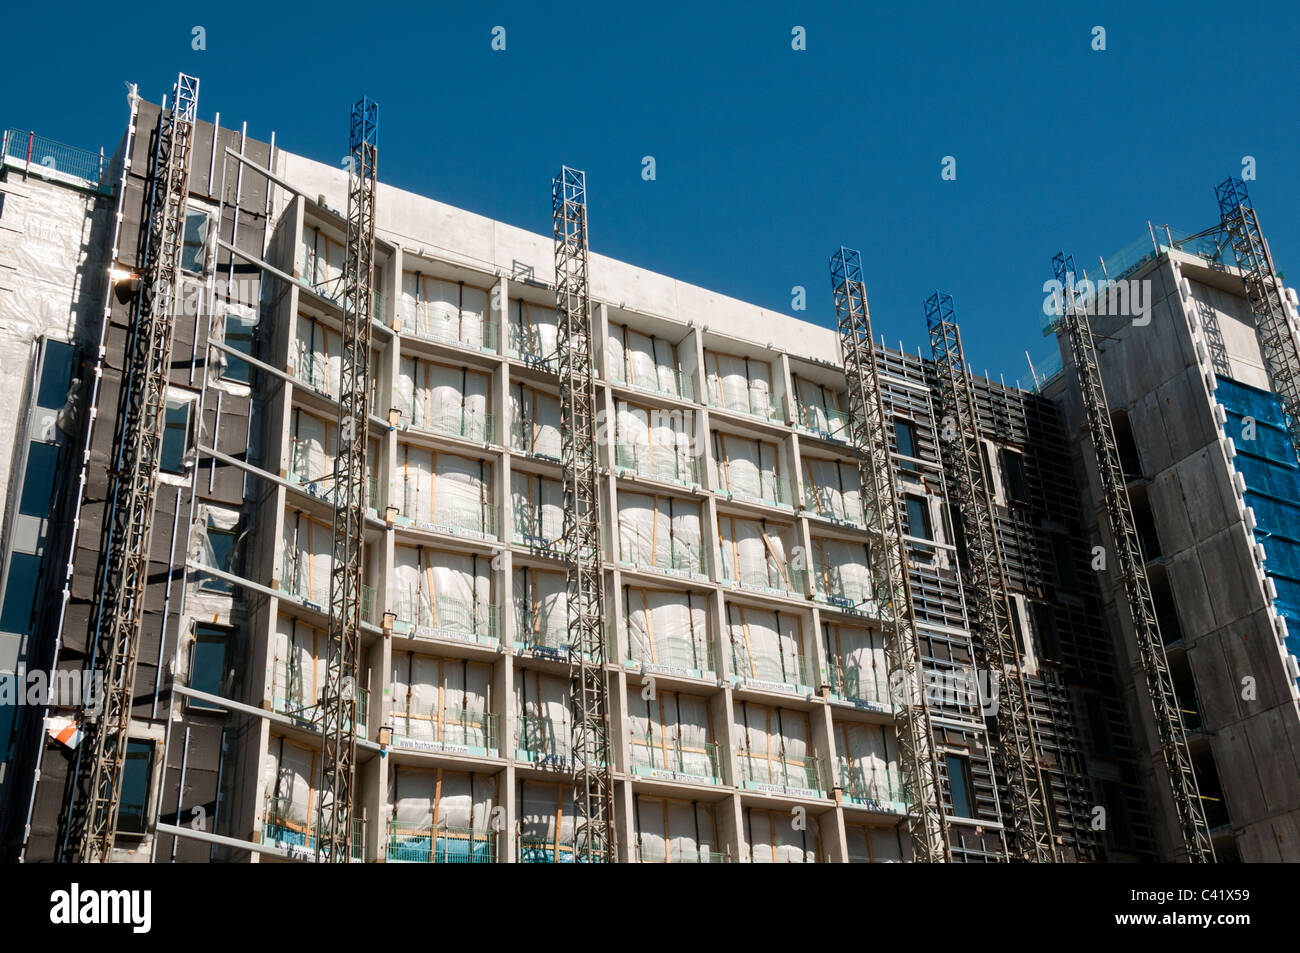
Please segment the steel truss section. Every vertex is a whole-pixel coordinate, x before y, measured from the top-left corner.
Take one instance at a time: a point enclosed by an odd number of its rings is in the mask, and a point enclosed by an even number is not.
[[[915,859],[920,862],[946,862],[952,858],[943,806],[942,782],[923,676],[922,660],[908,578],[908,565],[902,536],[896,479],[890,455],[886,421],[859,252],[841,247],[829,262],[848,397],[848,416],[862,484],[864,518],[872,539],[873,594],[885,631],[890,691],[896,711],[895,719],[900,762],[912,804],[906,822]]]
[[[333,530],[326,682],[321,704],[323,762],[318,811],[316,861],[348,863],[352,850],[356,749],[358,651],[362,618],[362,579],[364,555],[364,512],[369,405],[369,382],[375,246],[375,207],[377,171],[377,104],[365,96],[354,104],[351,111],[348,209],[343,277],[343,318]]]
[[[589,261],[585,173],[565,166],[553,181],[553,213],[561,418],[564,501],[563,544],[567,584],[571,693],[574,716],[573,734],[576,856],[582,862],[613,862],[615,843],[608,689],[603,632],[603,586],[599,532],[599,472],[597,460],[597,409],[593,360],[593,336],[588,277]]]
[[[1288,434],[1298,459],[1300,459],[1300,349],[1297,344],[1297,329],[1288,318],[1280,282],[1245,185],[1241,180],[1230,177],[1216,188],[1222,226],[1231,242],[1238,266],[1242,271],[1243,283],[1256,325],[1256,330],[1271,388],[1280,397]]]
[[[92,667],[103,676],[102,709],[97,717],[83,716],[86,735],[80,746],[65,823],[62,859],[89,862],[108,862],[114,844],[145,599],[173,335],[193,135],[197,112],[199,79],[179,73],[170,111],[161,116],[148,184],[147,221],[141,282],[129,328],[128,361],[122,377],[115,436],[96,601],[92,619]]]
[[[1062,289],[1061,324],[1067,334],[1076,371],[1086,423],[1096,459],[1114,551],[1115,571],[1121,582],[1131,618],[1184,849],[1189,862],[1214,862],[1215,856],[1189,752],[1181,712],[1159,630],[1155,610],[1103,384],[1091,325],[1074,280],[1074,260],[1062,252],[1053,257],[1054,274]]]
[[[1010,807],[1007,829],[1011,859],[1036,862],[1058,861],[1044,771],[1033,724],[1032,709],[1014,629],[995,510],[982,457],[975,399],[967,369],[952,296],[938,291],[925,300],[925,308],[936,378],[943,462],[961,522],[965,544],[964,574],[978,667],[995,674],[1000,685],[995,702],[996,743],[992,750],[999,779],[1007,785]]]

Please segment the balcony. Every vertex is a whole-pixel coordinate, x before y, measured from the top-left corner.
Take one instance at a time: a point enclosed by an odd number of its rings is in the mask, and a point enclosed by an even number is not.
[[[686,487],[695,487],[699,485],[698,461],[696,457],[690,454],[665,448],[656,449],[645,443],[630,443],[620,442],[615,445],[615,467],[625,471],[629,471],[643,477]]]
[[[336,486],[333,473],[316,476],[312,476],[307,454],[299,449],[299,445],[294,441],[291,448],[290,468],[285,478],[290,483],[295,485],[305,493],[331,507],[335,506],[336,496]],[[365,481],[365,491],[363,506],[371,516],[377,516],[378,488],[377,478],[369,475]]]
[[[487,602],[469,602],[445,596],[430,595],[413,587],[398,595],[394,612],[398,625],[413,638],[436,639],[492,646],[499,642],[499,608]]]
[[[839,761],[838,784],[843,799],[851,803],[886,813],[905,815],[908,809],[908,799],[901,781],[880,773],[870,774],[855,768],[845,758]]]
[[[821,759],[815,756],[808,756],[796,758],[779,755],[759,755],[742,752],[736,754],[738,777],[742,788],[765,792],[812,798],[822,798],[826,796],[826,787]]]
[[[337,399],[337,380],[331,376],[328,355],[307,349],[300,341],[299,346],[290,369],[291,375],[298,381],[320,394],[332,399]]]
[[[838,410],[816,406],[796,400],[795,424],[796,428],[824,439],[846,444],[852,441],[851,431],[847,414]]]
[[[553,839],[530,837],[521,837],[518,842],[516,851],[518,863],[575,863],[576,853],[574,845],[570,839]]]
[[[466,320],[460,313],[422,301],[418,302],[404,300],[399,310],[400,332],[424,339],[491,353],[497,352],[496,328],[491,320],[475,315]]]
[[[326,588],[313,592],[309,584],[307,568],[302,563],[302,552],[292,555],[286,554],[287,565],[285,575],[279,586],[280,591],[293,597],[306,606],[326,615],[329,613],[330,591]],[[363,622],[376,626],[378,622],[375,610],[374,591],[373,586],[361,585],[361,614]]]
[[[642,863],[729,863],[730,859],[726,854],[703,847],[693,848],[685,848],[675,844],[666,850],[663,845],[654,847],[638,844],[637,849],[637,862]]]
[[[327,261],[308,248],[303,248],[297,264],[300,280],[311,288],[314,293],[330,302],[342,310],[346,310],[347,305],[342,273],[331,276]],[[372,290],[372,305],[371,318],[387,324],[386,297],[377,290]]]
[[[307,819],[297,817],[290,799],[268,796],[262,816],[260,842],[264,845],[272,845],[284,851],[291,860],[314,861],[317,847],[317,840],[314,828],[315,818],[309,809]],[[364,818],[353,817],[352,822],[352,834],[349,855],[349,862],[363,863],[366,859],[365,847],[366,823]]]
[[[772,472],[762,472],[758,480],[732,480],[725,466],[715,460],[713,464],[716,485],[720,494],[730,499],[764,505],[792,511],[791,497],[786,481]]]
[[[434,492],[433,509],[431,514],[426,506],[419,507],[423,511],[419,517],[413,517],[404,511],[415,507],[401,505],[403,495],[400,484],[395,480],[391,488],[391,499],[398,503],[397,525],[413,527],[458,536],[472,536],[485,539],[496,539],[498,535],[498,507],[490,503],[459,500]]]
[[[554,347],[549,351],[545,350],[539,336],[526,333],[513,323],[510,328],[510,339],[507,345],[507,355],[531,367],[552,373],[557,373],[559,364],[558,352]]]
[[[511,422],[510,429],[510,450],[521,453],[550,462],[560,463],[560,442],[558,437],[547,446],[541,446],[535,441],[536,434],[534,428],[529,427],[527,437],[525,433],[525,421],[517,415]]]
[[[453,715],[436,716],[431,710],[428,714],[394,711],[391,717],[392,727],[391,747],[404,750],[466,754],[482,757],[497,757],[499,753],[499,719],[497,715],[484,712],[462,711]]]
[[[688,401],[694,401],[693,387],[690,377],[675,369],[658,364],[653,378],[638,379],[633,382],[628,381],[621,368],[611,369],[610,378],[611,383],[644,393],[670,397]]]
[[[866,581],[852,578],[846,579],[836,566],[825,571],[823,566],[815,566],[813,574],[814,584],[814,593],[817,600],[845,613],[870,616],[874,613],[876,608]]]
[[[631,744],[632,770],[634,774],[661,780],[687,781],[695,783],[722,784],[717,743],[711,742],[686,744],[679,738],[667,739],[661,731],[657,738],[652,731],[633,738]]]
[[[708,641],[700,642],[693,637],[674,638],[670,639],[661,635],[654,640],[653,657],[639,657],[637,646],[629,641],[630,657],[627,661],[627,667],[651,673],[675,674],[698,678],[714,679],[716,671],[712,643]]]
[[[766,422],[782,422],[782,415],[780,410],[767,393],[749,388],[745,389],[720,387],[715,379],[708,382],[708,406],[760,419]]]
[[[525,546],[539,553],[558,556],[562,556],[562,521],[553,519],[548,521],[544,517],[544,511],[538,508],[516,505],[514,511],[513,542]]]
[[[700,579],[704,578],[704,553],[702,544],[691,544],[672,538],[654,546],[635,547],[635,551],[620,559],[621,566],[673,575]]]
[[[495,429],[494,414],[477,411],[464,406],[426,413],[423,400],[413,400],[409,407],[398,407],[407,428],[459,438],[482,444],[489,443],[494,439]]]
[[[304,673],[300,667],[291,665],[288,660],[279,660],[273,667],[271,706],[273,711],[289,716],[304,725],[318,726],[323,716],[318,698],[314,697],[312,689],[307,683],[312,682],[312,672]],[[357,736],[367,737],[366,721],[370,697],[368,689],[359,689],[355,709]]]
[[[857,529],[866,529],[866,523],[861,501],[851,508],[846,506],[843,496],[830,493],[820,493],[816,487],[806,485],[803,500],[804,513],[807,517],[828,522],[837,525]]]
[[[571,726],[563,722],[557,724],[550,718],[528,715],[517,719],[515,760],[529,763],[539,768],[561,771],[573,771],[573,760]]]
[[[567,660],[570,647],[569,632],[567,624],[550,625],[546,620],[529,618],[527,614],[517,613],[515,617],[515,630],[514,647],[517,652],[526,651],[541,655]]]
[[[805,573],[801,570],[794,570],[788,563],[783,567],[771,566],[765,569],[757,568],[746,568],[736,569],[724,566],[721,582],[726,586],[743,588],[761,593],[788,597],[803,598],[806,592]],[[723,546],[729,545],[729,541],[723,540]]]
[[[833,659],[829,662],[826,679],[834,700],[846,702],[856,707],[888,712],[894,709],[889,693],[888,680],[884,673],[858,666],[846,666],[839,660]]]
[[[388,828],[386,863],[495,863],[497,856],[497,836],[495,832],[463,827],[432,826],[416,828],[401,826],[390,820]]]
[[[740,642],[732,641],[732,676],[751,688],[785,693],[810,694],[816,690],[815,674],[811,661],[806,656],[796,653],[782,652],[777,656],[755,656]]]

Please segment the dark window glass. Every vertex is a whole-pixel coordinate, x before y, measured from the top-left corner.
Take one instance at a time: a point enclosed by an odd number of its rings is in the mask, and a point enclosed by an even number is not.
[[[19,505],[19,514],[46,519],[50,514],[60,452],[58,445],[36,442],[28,444],[28,454]]]
[[[205,212],[194,210],[186,210],[182,255],[182,268],[190,273],[200,274],[204,271],[206,242],[209,218]]]
[[[1140,457],[1130,422],[1127,413],[1120,410],[1112,414],[1111,422],[1123,473],[1130,478],[1137,478],[1142,476]]]
[[[1061,585],[1066,588],[1077,589],[1079,584],[1074,561],[1074,550],[1067,535],[1057,533],[1052,535],[1052,547],[1058,578]]]
[[[924,498],[909,495],[906,498],[909,529],[909,534],[914,537],[929,540],[933,540],[933,534],[928,506]]]
[[[1052,661],[1061,661],[1060,641],[1056,626],[1055,613],[1051,605],[1044,603],[1032,603],[1032,623],[1040,658]]]
[[[226,671],[229,642],[229,631],[206,626],[200,626],[196,629],[191,661],[190,687],[215,695],[223,695],[223,685]],[[214,707],[199,701],[191,701],[191,706],[207,708]]]
[[[899,455],[916,458],[915,427],[909,422],[895,419],[895,431]]]
[[[6,582],[3,609],[0,613],[0,629],[6,632],[28,634],[31,630],[33,608],[38,588],[42,560],[40,556],[15,551],[12,554]]]
[[[1000,452],[1000,457],[1004,481],[1004,490],[1008,499],[1018,503],[1025,503],[1029,501],[1029,491],[1025,475],[1023,456],[1017,452],[1003,448]]]
[[[226,572],[233,572],[233,556],[236,532],[219,529],[209,525],[207,532],[208,539],[212,552],[214,567]],[[232,583],[215,577],[205,577],[201,587],[208,591],[228,592],[232,591]]]
[[[72,345],[47,339],[45,343],[40,383],[37,395],[37,405],[49,409],[61,409],[65,403],[73,369],[73,359],[75,351]]]
[[[255,319],[229,313],[226,318],[225,333],[225,345],[246,355],[252,356],[254,335],[256,326]],[[249,384],[251,368],[248,363],[227,354],[227,366],[223,376],[229,380]]]
[[[122,775],[122,785],[117,830],[121,832],[144,834],[146,827],[146,816],[154,745],[150,741],[129,740]]]
[[[1018,610],[1018,600],[1014,598],[1008,600],[1009,606],[1010,618],[1019,652],[1022,659],[1027,655],[1024,629],[1020,614]]]
[[[948,755],[946,759],[953,805],[953,812],[955,816],[971,818],[975,817],[973,791],[971,785],[967,758],[956,755]]]
[[[184,458],[187,450],[189,402],[168,400],[167,404],[160,466],[163,471],[171,473],[184,473]]]

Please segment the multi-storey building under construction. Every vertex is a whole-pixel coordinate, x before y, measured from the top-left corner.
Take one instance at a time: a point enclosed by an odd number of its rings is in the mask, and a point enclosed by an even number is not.
[[[916,307],[930,352],[889,349],[872,333],[856,253],[838,250],[821,307],[837,328],[797,320],[588,252],[584,177],[566,167],[553,186],[555,235],[538,235],[383,185],[373,103],[354,108],[351,168],[319,163],[198,117],[198,82],[184,75],[162,107],[130,95],[128,131],[114,157],[90,156],[15,130],[6,132],[0,181],[0,408],[17,424],[1,449],[0,666],[13,690],[0,710],[0,828],[4,856],[32,861],[749,862],[1300,860],[1300,714],[1293,625],[1300,625],[1300,470],[1287,361],[1296,355],[1295,295],[1249,257],[1259,222],[1237,182],[1207,231],[1187,238],[1161,228],[1090,276],[1149,288],[1140,316],[1107,313],[1107,289],[1065,269],[1050,331],[1065,360],[1027,390],[969,374],[950,296]]]

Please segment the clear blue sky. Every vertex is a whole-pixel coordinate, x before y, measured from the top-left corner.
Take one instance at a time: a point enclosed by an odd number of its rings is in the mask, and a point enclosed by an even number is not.
[[[0,46],[8,78],[0,95],[0,123],[110,152],[123,132],[125,80],[156,102],[183,69],[201,77],[201,116],[248,126],[251,135],[327,162],[346,153],[348,106],[363,92],[380,102],[380,179],[531,230],[550,231],[549,180],[562,161],[588,171],[592,249],[771,308],[790,312],[792,286],[807,287],[809,320],[831,321],[827,257],[840,243],[861,248],[877,333],[929,354],[921,302],[936,286],[953,294],[974,368],[1028,381],[1023,352],[1047,353],[1037,320],[1052,254],[1063,246],[1082,261],[1109,254],[1145,232],[1148,219],[1196,231],[1215,221],[1214,186],[1254,155],[1259,179],[1248,183],[1280,269],[1300,275],[1300,178],[1296,176],[1300,17],[1293,4],[1023,3],[997,15],[971,5],[783,4],[758,1],[715,10],[700,4],[598,4],[565,16],[540,4],[438,5],[300,3],[272,12],[269,4],[174,4],[157,13],[124,12],[101,4],[13,5]],[[506,52],[491,50],[492,28],[506,27]],[[941,180],[941,159],[956,157],[956,181]],[[1106,28],[1106,51],[1091,50],[1093,26]],[[806,28],[807,51],[790,48],[795,25]],[[206,51],[191,50],[195,25],[206,28]],[[656,158],[656,181],[640,177],[646,154]]]

